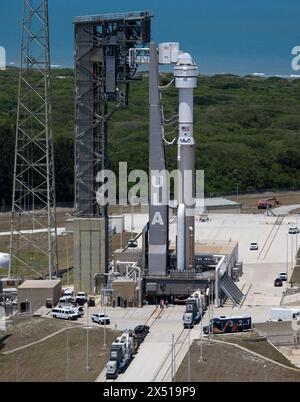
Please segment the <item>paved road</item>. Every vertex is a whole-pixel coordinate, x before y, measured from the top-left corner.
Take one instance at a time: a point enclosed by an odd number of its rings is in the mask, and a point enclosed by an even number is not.
[[[170,306],[167,310],[166,308],[159,319],[157,319],[151,328],[151,331],[142,345],[138,353],[124,374],[119,376],[117,381],[120,382],[151,382],[159,380],[158,375],[161,375],[167,371],[169,366],[168,363],[163,367],[165,361],[171,362],[170,352],[171,350],[172,334],[174,334],[177,340],[183,330],[182,316],[184,311],[184,306]],[[199,332],[195,331],[194,336],[199,336]],[[182,336],[178,341],[182,343]],[[170,381],[170,378],[165,378],[166,381]],[[180,361],[176,362],[179,366]],[[167,375],[170,377],[170,371]],[[187,350],[187,348],[183,355],[184,356]],[[178,349],[180,344],[177,345]]]
[[[296,210],[300,209],[300,204],[296,204],[292,205],[278,207],[273,209],[273,212],[277,215],[287,215]]]
[[[235,240],[239,242],[239,259],[244,262],[244,274],[238,286],[247,292],[247,296],[242,307],[234,308],[230,305],[214,310],[214,317],[221,315],[231,316],[248,314],[252,316],[254,324],[264,322],[270,319],[271,308],[280,305],[283,293],[287,285],[282,288],[274,288],[274,281],[278,273],[287,271],[291,274],[296,249],[300,244],[299,236],[288,235],[289,226],[296,225],[297,216],[290,216],[282,218],[276,217],[269,217],[262,215],[240,215],[212,214],[208,223],[196,222],[196,240]],[[165,313],[161,319],[155,323],[149,336],[125,374],[119,377],[118,381],[122,382],[139,381],[152,381],[159,380],[170,381],[170,372],[168,363],[171,346],[172,332],[179,341],[179,347],[177,368],[187,351],[188,341],[186,336],[182,334],[182,315],[184,307],[177,306]],[[134,220],[135,231],[141,230],[147,222],[147,215],[135,215]],[[173,242],[176,238],[177,227],[176,221],[170,224],[170,237]],[[200,327],[196,326],[191,333],[191,340],[199,337]],[[257,252],[250,251],[250,243],[255,241],[259,244],[259,248]],[[126,228],[130,230],[131,222],[130,215],[126,216]],[[203,325],[208,324],[208,314],[205,315]]]
[[[21,234],[25,234],[25,235],[34,233],[37,234],[43,233],[47,233],[49,231],[46,229],[39,229],[35,230],[25,230],[21,231]],[[58,236],[61,236],[63,232],[65,232],[66,229],[64,228],[57,228],[57,232]],[[11,232],[0,232],[0,236],[10,236],[11,234]]]

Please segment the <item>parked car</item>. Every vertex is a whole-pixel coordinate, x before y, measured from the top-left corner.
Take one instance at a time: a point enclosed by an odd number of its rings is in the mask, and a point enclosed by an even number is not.
[[[72,309],[70,308],[61,307],[63,308],[57,308],[53,309],[51,314],[53,318],[68,320],[77,320],[79,314]]]
[[[299,234],[300,232],[299,228],[295,227],[291,227],[290,229],[289,227],[289,234]]]
[[[101,325],[110,325],[110,317],[104,314],[93,314],[92,317],[92,321]]]
[[[64,289],[63,296],[64,297],[69,300],[72,301],[74,298],[74,293],[73,289],[69,288],[65,288],[67,289]]]
[[[277,287],[281,287],[283,286],[283,282],[281,278],[276,278],[274,282],[274,286]]]
[[[87,301],[87,294],[84,292],[78,292],[76,296],[76,303],[81,306],[83,306]]]
[[[53,307],[53,300],[51,298],[47,298],[49,299],[46,299],[46,308],[52,309]]]
[[[95,297],[90,297],[88,300],[88,306],[91,307],[95,307],[96,303],[96,301]]]
[[[136,327],[134,331],[137,336],[137,337],[141,344],[144,340],[148,334],[150,330],[150,328],[148,326],[144,325],[140,325]]]
[[[199,222],[209,222],[209,217],[206,215],[201,215],[199,218]]]
[[[79,306],[80,307],[76,307],[72,308],[74,309],[74,311],[78,313],[78,317],[80,318],[84,316],[84,308]]]
[[[66,306],[64,308],[65,310],[74,311],[76,314],[78,319],[79,318],[80,318],[84,316],[84,308],[82,307]]]
[[[128,247],[131,248],[137,248],[138,246],[138,244],[136,240],[134,239],[130,239],[128,242]]]
[[[258,243],[254,242],[253,241],[250,245],[250,251],[257,251],[259,250]]]
[[[60,298],[59,301],[59,306],[62,307],[66,306],[70,306],[72,305],[71,301],[72,300],[67,297],[64,296]]]
[[[286,272],[282,272],[277,275],[281,280],[286,282],[288,280],[288,276]]]

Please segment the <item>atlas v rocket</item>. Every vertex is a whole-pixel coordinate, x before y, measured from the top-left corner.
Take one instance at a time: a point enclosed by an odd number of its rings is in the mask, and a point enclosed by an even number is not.
[[[195,223],[195,195],[196,191],[195,182],[195,151],[194,128],[194,106],[193,91],[197,86],[198,69],[190,54],[184,52],[179,58],[174,70],[175,81],[176,87],[179,91],[179,128],[178,151],[179,190],[178,199],[178,219],[177,242],[177,270],[182,271],[192,269],[194,265]]]
[[[177,56],[171,52],[168,65],[175,62],[174,74],[176,87],[179,92],[179,127],[178,150],[178,181],[177,185],[178,193],[176,194],[178,210],[177,245],[177,271],[187,271],[192,270],[194,265],[195,227],[195,194],[196,190],[195,179],[195,151],[194,128],[194,110],[193,91],[197,86],[198,69],[190,54],[186,53],[180,54],[178,45],[177,49]],[[150,100],[150,153],[149,157],[151,176],[151,198],[149,212],[149,235],[148,268],[150,277],[164,276],[168,274],[169,268],[169,206],[164,203],[158,205],[153,202],[153,198],[165,199],[168,190],[166,184],[158,191],[154,183],[157,178],[153,176],[153,172],[166,171],[167,167],[165,153],[164,132],[161,99],[159,88],[159,62],[156,44],[150,44]],[[166,178],[161,174],[161,182],[166,183]],[[161,54],[159,59],[164,59]]]

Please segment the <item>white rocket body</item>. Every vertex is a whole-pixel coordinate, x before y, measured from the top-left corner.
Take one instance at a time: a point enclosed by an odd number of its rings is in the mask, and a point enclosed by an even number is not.
[[[177,253],[177,269],[180,271],[192,269],[194,265],[194,256],[195,208],[195,151],[194,128],[194,102],[193,91],[197,86],[198,69],[190,54],[184,52],[179,58],[174,70],[175,82],[179,92],[179,128],[178,151],[178,169],[181,176],[182,184],[179,188],[178,201],[179,208],[178,211],[178,230]],[[185,214],[184,225],[184,230],[182,230],[182,217],[183,209]],[[184,259],[184,266],[181,264]],[[184,244],[184,251],[182,246]]]

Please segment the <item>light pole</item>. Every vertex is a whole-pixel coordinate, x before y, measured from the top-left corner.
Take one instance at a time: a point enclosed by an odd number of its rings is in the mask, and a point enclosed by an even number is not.
[[[133,231],[135,230],[134,227],[134,211],[133,207],[134,208],[132,204],[131,206],[131,237],[133,237]]]
[[[239,190],[239,183],[236,184],[237,192],[237,200],[238,202]]]
[[[173,333],[172,337],[171,350],[171,382],[175,382],[175,356],[174,347],[175,337]]]
[[[69,239],[68,241],[69,237],[67,233],[66,239],[67,237],[67,285],[70,285],[70,281],[69,268]]]
[[[288,246],[289,240],[289,236],[287,233],[287,248],[286,246],[287,256],[286,267],[287,275],[288,277],[289,267],[289,251]]]
[[[212,315],[212,322],[214,319],[214,295],[213,291],[214,293],[214,287],[212,283],[211,301],[211,306],[212,312],[211,317]],[[213,324],[211,327],[211,338],[213,339],[214,332],[213,331]]]
[[[89,359],[89,306],[87,306],[87,318],[86,335],[86,371],[89,372],[90,372]]]
[[[291,238],[292,242],[291,251],[292,254],[291,259],[292,260],[291,265],[291,275],[294,267],[294,238],[292,234]]]
[[[209,304],[208,308],[209,324],[211,320],[211,298],[210,291],[211,293],[210,282],[209,284],[209,295],[208,300]],[[209,342],[210,344],[211,336],[211,331],[209,326]],[[201,311],[202,309],[202,300],[201,302]],[[202,323],[202,318],[201,321]]]
[[[106,306],[106,297],[105,295],[104,304],[104,316],[105,314],[104,323],[104,339],[103,348],[105,349],[107,348],[106,339],[106,311],[107,313]]]
[[[266,383],[268,381],[267,374],[267,364],[265,364],[264,367],[265,381]]]
[[[67,285],[70,285],[70,281],[69,264],[69,235],[71,235],[71,232],[67,232],[67,231],[62,233],[62,236],[65,236],[67,241],[67,245],[66,249],[67,255]]]
[[[66,381],[68,384],[69,380],[69,338],[68,329],[66,332]]]
[[[188,332],[188,383],[192,382],[191,381],[191,361],[190,346],[191,348],[190,341],[190,325],[189,323]]]
[[[16,382],[19,383],[20,381],[19,376],[19,372],[20,358],[21,357],[17,356],[16,361]]]
[[[201,301],[201,314],[200,331],[200,354],[198,362],[199,363],[203,362],[203,313],[202,298]]]
[[[296,236],[296,266],[297,264],[298,248],[298,217],[296,217],[296,229],[297,227]]]

